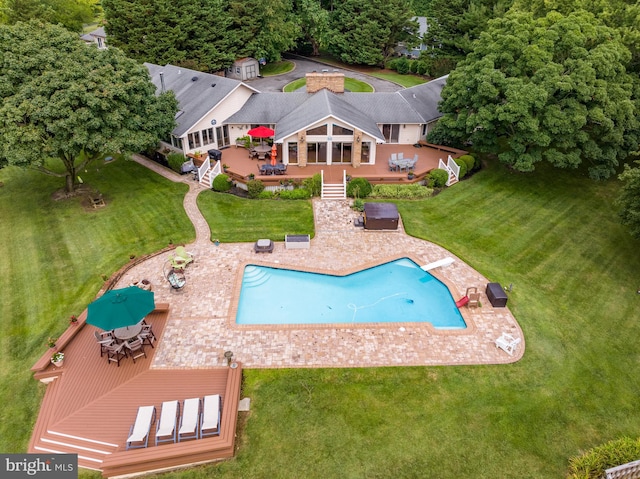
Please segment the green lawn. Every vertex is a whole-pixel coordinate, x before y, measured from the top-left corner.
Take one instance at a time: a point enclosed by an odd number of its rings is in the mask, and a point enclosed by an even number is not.
[[[263,76],[272,76],[281,74],[286,73],[292,70],[295,66],[293,62],[287,60],[283,60],[278,62],[268,63],[264,66],[260,68],[260,74]]]
[[[402,75],[396,72],[388,71],[382,71],[378,72],[371,72],[369,73],[371,76],[396,83],[406,88],[412,87],[418,85],[425,83],[428,81],[426,78],[419,76],[411,74]]]
[[[429,200],[397,202],[408,232],[446,247],[492,280],[514,286],[508,303],[524,331],[527,349],[523,360],[511,365],[451,367],[245,370],[243,392],[252,399],[250,415],[241,416],[237,456],[230,461],[163,476],[174,478],[344,478],[556,478],[565,476],[568,458],[588,448],[624,435],[638,437],[640,414],[637,405],[640,387],[635,374],[640,357],[635,339],[640,332],[639,246],[617,222],[614,200],[618,186],[615,181],[594,183],[579,173],[541,167],[535,174],[519,174],[495,164]],[[5,362],[1,380],[3,404],[0,451],[25,451],[43,388],[32,379],[28,368],[45,350],[45,337],[59,334],[66,326],[66,317],[82,310],[101,286],[100,274],[109,274],[127,261],[130,254],[141,254],[194,238],[181,207],[185,185],[173,185],[133,163],[118,161],[81,176],[104,192],[109,206],[102,210],[85,212],[75,200],[53,203],[48,198],[61,180],[8,168],[0,170],[0,212],[0,254],[5,260],[0,267],[2,345],[0,356]],[[250,201],[207,192],[198,199],[215,233],[222,241],[251,240],[271,234],[270,221],[310,231],[310,205],[306,202]]]
[[[374,91],[373,87],[369,84],[349,77],[345,77],[344,85],[346,90],[352,92],[372,92]],[[292,92],[302,88],[306,85],[306,78],[299,78],[288,84],[283,88],[283,92]]]

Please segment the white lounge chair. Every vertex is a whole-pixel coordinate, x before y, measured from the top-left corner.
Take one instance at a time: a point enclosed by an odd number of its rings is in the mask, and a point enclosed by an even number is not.
[[[202,438],[207,436],[220,435],[220,414],[221,410],[220,395],[210,395],[204,397],[204,402],[203,406],[202,419],[200,427],[200,437]]]
[[[163,402],[162,406],[160,419],[157,424],[155,439],[156,447],[159,443],[176,442],[177,426],[177,418],[179,411],[179,404],[177,400],[169,401]]]
[[[192,398],[183,400],[182,413],[179,432],[178,430],[178,442],[185,439],[198,439],[198,430],[200,411],[200,398]]]
[[[149,434],[152,424],[155,418],[155,406],[140,406],[137,415],[135,422],[130,429],[130,434],[126,441],[126,450],[137,448],[146,448],[148,444]]]
[[[513,355],[518,345],[521,341],[521,338],[515,338],[511,335],[503,332],[499,338],[495,342],[497,348],[501,348],[510,355]]]

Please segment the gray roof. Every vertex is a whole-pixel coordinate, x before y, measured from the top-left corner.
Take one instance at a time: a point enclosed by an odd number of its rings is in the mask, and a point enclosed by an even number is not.
[[[424,123],[428,123],[441,117],[442,115],[438,109],[438,105],[441,100],[441,93],[443,88],[447,81],[448,75],[446,75],[429,82],[399,91],[398,94],[404,98],[416,112],[418,112],[422,118]]]
[[[351,104],[353,108],[358,108],[378,124],[399,124],[403,123],[416,124],[423,123],[422,116],[412,108],[411,104],[402,96],[396,92],[392,93],[382,93],[355,93],[345,94],[345,100]]]
[[[162,92],[162,86],[164,82],[164,89],[173,91],[179,103],[179,111],[176,116],[177,126],[172,133],[179,137],[184,135],[192,126],[200,120],[233,91],[241,86],[255,90],[239,81],[215,75],[169,65],[163,66],[145,63],[158,93]],[[164,73],[162,82],[160,73]]]
[[[252,124],[271,125],[275,124],[309,98],[309,94],[303,91],[298,91],[290,93],[273,92],[257,93],[253,94],[241,109],[229,117],[225,122],[227,124]]]

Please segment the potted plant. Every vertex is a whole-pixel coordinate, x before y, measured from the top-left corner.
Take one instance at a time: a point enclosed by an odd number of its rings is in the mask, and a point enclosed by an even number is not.
[[[225,164],[223,164],[222,167],[224,172],[226,173],[228,171],[229,165]]]
[[[249,181],[250,180],[253,180],[255,177],[256,176],[252,173],[251,172],[248,176]]]
[[[51,362],[54,366],[58,367],[62,367],[64,359],[64,353],[60,352],[57,352],[53,354],[51,358]]]
[[[50,348],[55,348],[57,339],[58,338],[50,337],[47,339],[47,343],[49,347]]]
[[[408,178],[409,180],[413,179],[415,175],[413,170],[409,170],[408,173]]]
[[[213,240],[213,242],[215,246],[219,246],[220,244],[220,240],[217,238]]]
[[[77,325],[78,321],[78,319],[76,315],[71,315],[69,320],[71,325]]]

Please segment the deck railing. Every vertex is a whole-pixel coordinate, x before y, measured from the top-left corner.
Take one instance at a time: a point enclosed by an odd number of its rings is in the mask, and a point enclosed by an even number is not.
[[[209,170],[210,166],[210,160],[208,156],[207,156],[202,165],[197,168],[198,170],[198,181],[202,183],[204,177],[207,171]],[[212,185],[208,185],[209,189]],[[220,162],[215,162],[218,163]]]

